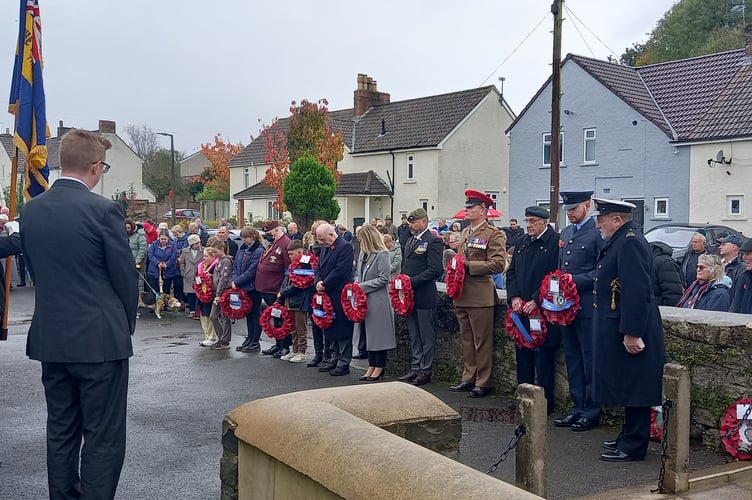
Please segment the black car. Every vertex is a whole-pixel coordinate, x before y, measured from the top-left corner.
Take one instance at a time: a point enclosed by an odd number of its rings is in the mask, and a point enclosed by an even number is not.
[[[200,211],[193,209],[176,209],[176,219],[181,220],[187,220],[185,219],[191,220],[197,217],[201,217]],[[172,211],[170,210],[163,215],[163,219],[171,219],[172,215]]]
[[[690,250],[692,236],[696,233],[701,233],[706,237],[707,243],[707,250],[711,253],[718,254],[719,250],[716,240],[720,237],[730,234],[734,234],[740,237],[743,243],[747,238],[740,232],[727,226],[717,225],[696,225],[664,224],[652,228],[645,233],[645,237],[648,242],[660,241],[672,247],[673,251],[673,258],[678,261]]]

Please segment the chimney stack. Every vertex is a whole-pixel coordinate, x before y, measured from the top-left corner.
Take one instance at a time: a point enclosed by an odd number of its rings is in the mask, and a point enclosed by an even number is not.
[[[357,87],[354,93],[354,116],[360,116],[366,112],[371,107],[390,103],[390,94],[377,91],[377,82],[372,78],[365,74],[357,74]]]
[[[64,126],[64,124],[63,120],[60,120],[59,123],[57,130],[57,137],[59,138],[61,137],[71,129],[71,127],[68,127]]]
[[[116,134],[116,122],[108,120],[99,120],[99,133],[107,133]]]

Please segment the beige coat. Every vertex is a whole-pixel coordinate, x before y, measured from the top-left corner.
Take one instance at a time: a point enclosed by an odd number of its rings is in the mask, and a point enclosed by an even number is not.
[[[456,307],[486,307],[495,305],[497,296],[492,278],[493,274],[503,272],[506,264],[506,237],[504,232],[490,225],[484,220],[472,233],[470,225],[464,228],[461,234],[457,253],[462,255],[469,268],[466,272],[461,296],[454,301]]]
[[[197,271],[198,263],[204,259],[203,253],[204,251],[204,247],[200,247],[196,254],[195,259],[192,255],[190,247],[185,247],[180,254],[180,270],[183,277],[183,287],[184,293],[194,293],[193,288],[193,284]]]

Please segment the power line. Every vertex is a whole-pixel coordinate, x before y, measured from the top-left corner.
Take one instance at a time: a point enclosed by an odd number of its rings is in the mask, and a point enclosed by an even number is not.
[[[578,16],[565,4],[564,7],[567,13],[571,14],[573,17],[575,19],[592,35],[607,49],[615,56],[617,55],[617,52],[612,49],[591,30],[584,22],[580,20]]]
[[[546,18],[548,17],[549,13],[547,12],[541,19],[532,29],[520,42],[504,60],[480,83],[479,87],[484,85],[514,54],[537,29]]]
[[[583,42],[586,46],[590,53],[593,58],[597,58],[594,52],[588,43],[585,39],[582,33],[575,22],[573,20],[572,25],[575,29]]]

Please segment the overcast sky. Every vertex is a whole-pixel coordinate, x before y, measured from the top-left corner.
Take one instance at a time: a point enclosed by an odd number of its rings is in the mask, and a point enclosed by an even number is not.
[[[225,139],[246,144],[259,133],[260,123],[288,116],[291,100],[328,98],[330,110],[351,108],[357,73],[365,73],[377,80],[379,91],[391,93],[391,102],[496,84],[504,77],[504,96],[517,114],[549,76],[552,51],[550,0],[384,0],[367,2],[347,0],[297,0],[214,2],[206,0],[103,0],[96,2],[40,0],[48,120],[54,135],[60,119],[67,125],[96,130],[99,119],[116,120],[119,133],[129,123],[174,133],[176,148],[190,154],[219,132]],[[569,53],[605,59],[610,55],[617,57],[634,42],[642,42],[675,0],[566,0],[564,18],[562,58]],[[0,16],[0,93],[7,102],[18,30],[18,2],[5,1]],[[0,115],[2,131],[13,126],[12,114]]]

